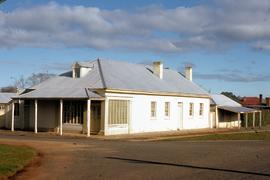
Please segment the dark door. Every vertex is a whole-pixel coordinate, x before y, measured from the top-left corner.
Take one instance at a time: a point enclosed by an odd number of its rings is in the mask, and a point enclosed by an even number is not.
[[[101,117],[101,103],[99,102],[94,102],[96,103],[91,103],[91,121],[90,119],[91,125],[90,123],[91,128],[91,132],[94,133],[99,133],[100,129]]]

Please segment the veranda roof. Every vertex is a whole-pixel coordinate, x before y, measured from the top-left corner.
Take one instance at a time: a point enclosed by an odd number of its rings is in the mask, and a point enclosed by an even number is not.
[[[0,95],[0,104],[5,104],[9,103],[12,99],[10,98],[17,95],[16,93],[7,93],[1,92]]]
[[[240,107],[226,106],[218,106],[219,109],[221,109],[232,112],[237,113],[249,113],[258,112],[258,110],[244,107]]]
[[[15,99],[59,99],[63,98],[68,99],[79,99],[98,98],[103,98],[100,95],[86,88],[44,88],[40,88],[42,89],[37,89],[21,95],[16,97],[12,97]]]

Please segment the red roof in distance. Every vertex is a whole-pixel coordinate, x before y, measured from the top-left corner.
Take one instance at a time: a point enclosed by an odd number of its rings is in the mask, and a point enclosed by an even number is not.
[[[247,105],[261,105],[260,99],[257,97],[244,97],[241,102],[243,106],[244,104],[244,106]]]

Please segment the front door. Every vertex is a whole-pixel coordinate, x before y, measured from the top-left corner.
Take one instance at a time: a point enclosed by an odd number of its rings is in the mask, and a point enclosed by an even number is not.
[[[91,103],[91,122],[90,120],[91,124],[90,125],[91,129],[91,133],[99,133],[100,129],[101,115],[101,102],[95,102]]]
[[[183,103],[182,102],[178,102],[178,113],[179,125],[179,129],[182,130],[183,128]]]

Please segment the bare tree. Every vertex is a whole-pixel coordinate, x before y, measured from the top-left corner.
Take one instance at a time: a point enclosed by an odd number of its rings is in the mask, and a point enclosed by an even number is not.
[[[25,89],[31,87],[40,83],[54,76],[55,76],[55,74],[41,73],[34,73],[30,76],[25,78],[26,77],[22,76],[18,79],[15,79],[14,86],[18,88],[19,89]]]

